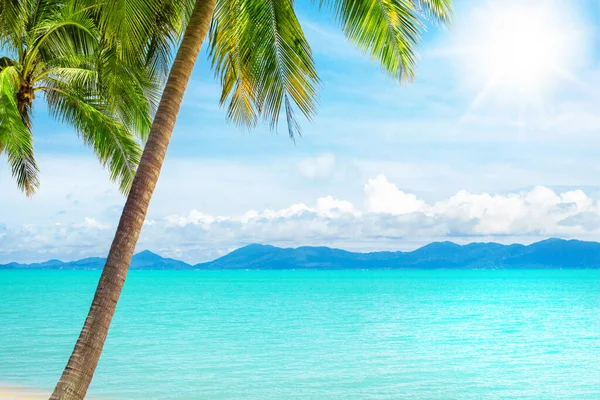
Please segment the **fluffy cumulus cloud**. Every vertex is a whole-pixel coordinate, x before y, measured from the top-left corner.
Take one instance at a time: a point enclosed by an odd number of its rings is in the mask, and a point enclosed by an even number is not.
[[[600,202],[580,190],[559,192],[543,187],[511,193],[492,194],[461,191],[443,200],[428,202],[400,189],[383,175],[378,175],[364,184],[364,204],[361,208],[350,202],[329,196],[319,198],[312,204],[297,203],[281,209],[250,210],[239,215],[211,215],[196,209],[183,213],[150,218],[145,224],[139,248],[148,248],[164,255],[195,262],[214,258],[245,244],[257,242],[286,246],[307,245],[327,245],[359,250],[405,248],[433,240],[453,240],[461,242],[478,240],[527,241],[553,236],[593,239],[600,239]],[[73,259],[86,256],[105,254],[110,244],[116,221],[105,221],[89,215],[78,223],[14,226],[0,226],[0,262],[18,260],[29,261],[53,258]]]
[[[387,178],[382,173],[375,178],[369,180],[365,186],[365,211],[375,213],[385,213],[395,215],[401,215],[421,212],[426,209],[426,203],[418,198],[413,194],[405,193],[397,188],[395,184],[388,182]]]

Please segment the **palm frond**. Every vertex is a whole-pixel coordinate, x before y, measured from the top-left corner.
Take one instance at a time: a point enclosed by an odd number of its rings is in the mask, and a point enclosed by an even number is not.
[[[0,104],[2,127],[0,133],[0,147],[8,156],[19,184],[30,195],[37,186],[37,167],[34,159],[29,119],[34,94],[45,93],[51,115],[74,126],[83,141],[92,148],[100,160],[110,171],[111,179],[118,181],[123,192],[127,192],[131,183],[141,155],[140,139],[144,140],[149,131],[160,95],[161,79],[166,73],[170,61],[171,45],[177,41],[184,22],[182,18],[192,0],[111,0],[99,2],[92,0],[0,0],[0,44],[13,58],[0,58],[0,72],[19,79],[10,89],[12,104],[5,93]],[[10,80],[5,79],[5,92]],[[10,15],[19,17],[9,20]]]
[[[51,57],[46,58],[40,63],[44,64],[44,71],[54,68],[93,68],[94,59],[93,55],[80,53],[81,52],[71,52],[73,53],[61,54],[55,54]]]
[[[160,87],[157,77],[148,71],[141,61],[136,66],[131,59],[127,64],[120,62],[116,48],[112,46],[105,45],[98,54],[95,67],[98,72],[99,88],[106,102],[105,107],[106,112],[114,116],[130,130],[137,132],[140,137],[145,140],[150,130],[153,114],[157,107],[160,96]]]
[[[143,140],[147,137],[152,121],[152,116],[160,94],[158,80],[150,69],[144,64],[142,57],[125,62],[118,57],[117,45],[104,41],[94,45],[94,53],[92,54],[77,43],[67,44],[64,52],[56,52],[52,56],[44,57],[48,62],[45,71],[40,73],[38,77],[40,87],[45,88],[51,86],[59,85],[63,88],[73,87],[78,88],[85,87],[89,95],[93,90],[96,96],[101,97],[103,112],[125,125],[126,129],[136,132]],[[82,22],[95,23],[90,14],[94,8],[86,7],[86,13],[79,8],[62,12],[61,18],[68,21],[74,13],[78,15]],[[44,19],[44,23],[52,29],[54,23],[59,25],[64,22],[55,17]],[[98,32],[94,30],[85,28],[84,32],[91,39],[97,40]],[[74,38],[78,35],[68,34]],[[51,80],[49,84],[45,81]]]
[[[150,35],[149,30],[153,25],[153,17],[157,11],[161,6],[161,0],[107,0],[101,7],[101,11],[99,14],[99,24],[104,34],[106,40],[121,44],[119,51],[137,53],[144,48]]]
[[[177,41],[187,21],[186,10],[192,7],[195,2],[191,0],[108,0],[98,4],[96,13],[99,27],[103,35],[103,41],[116,48],[119,59],[123,62],[145,60],[146,66],[152,69],[155,74],[166,75],[172,56],[172,47]],[[95,0],[86,0],[93,4]]]
[[[150,35],[145,52],[145,62],[148,67],[157,74],[165,77],[168,73],[174,52],[173,48],[177,43],[189,18],[194,1],[172,0],[161,0],[161,7],[157,9],[153,19],[153,27],[150,31]]]
[[[429,19],[435,22],[440,22],[444,24],[451,24],[453,17],[453,9],[452,0],[412,0],[416,7],[421,9],[425,12],[425,16]]]
[[[163,83],[171,63],[173,45],[177,42],[186,20],[186,10],[194,4],[193,0],[110,0],[98,3],[93,0],[81,0],[92,9],[102,35],[93,68],[98,71],[99,89],[106,101],[106,112],[114,116],[130,130],[135,130],[144,141],[149,132],[153,117],[156,111],[162,90]]]
[[[274,128],[277,123],[282,105],[285,108],[289,134],[291,138],[300,133],[290,102],[290,98],[307,119],[311,119],[315,111],[316,90],[319,80],[312,56],[312,52],[294,12],[291,0],[270,0],[263,2],[257,1],[252,13],[256,26],[256,43],[258,94],[259,103],[261,112]]]
[[[99,33],[90,12],[78,7],[76,2],[67,2],[61,6],[49,7],[44,15],[39,16],[39,20],[29,33],[28,52],[24,67],[28,72],[31,66],[40,56],[44,60],[67,57],[77,54],[91,55],[98,46]]]
[[[222,102],[229,100],[228,116],[237,124],[252,126],[259,115],[269,122],[273,130],[277,127],[281,110],[284,109],[290,137],[293,138],[300,133],[299,126],[294,115],[294,106],[298,108],[306,118],[311,119],[315,111],[316,94],[319,81],[311,51],[294,12],[292,0],[228,0],[229,4],[220,4],[215,13],[210,36],[212,65],[223,84]]]
[[[222,85],[222,92],[219,105],[224,106],[228,101],[227,112],[227,117],[236,125],[243,127],[252,128],[256,125],[260,111],[258,109],[255,77],[252,74],[252,45],[253,35],[247,33],[252,22],[248,7],[244,6],[244,0],[218,1],[214,13],[209,34],[209,56],[214,70]]]
[[[28,20],[26,4],[28,0],[0,0],[0,46],[6,47],[11,51],[18,52],[18,50],[21,46],[21,42],[24,38],[26,32],[25,28]]]
[[[141,156],[141,148],[132,132],[105,112],[103,101],[93,92],[89,93],[85,88],[76,88],[58,80],[54,81],[49,80],[49,85],[44,88],[51,114],[61,121],[70,123],[76,130],[85,143],[92,148],[102,165],[107,166],[109,170],[111,180],[118,181],[121,191],[126,194],[130,187]]]
[[[96,85],[98,73],[94,71],[86,68],[66,67],[58,67],[49,69],[43,72],[36,81],[36,82],[44,86],[44,81],[49,80],[63,82],[66,86],[83,87],[93,87]]]
[[[420,18],[419,10],[415,0],[321,0],[320,4],[331,8],[335,13],[336,17],[348,39],[373,59],[378,61],[382,67],[391,77],[402,81],[413,79],[417,61],[416,50],[420,40],[422,30],[424,26]],[[426,6],[429,11],[441,11],[435,6],[445,2],[440,0],[425,0],[418,3]]]
[[[25,28],[27,32],[31,32],[35,28],[37,24],[49,15],[57,11],[58,8],[66,5],[67,7],[77,5],[77,0],[67,0],[69,4],[65,4],[65,0],[24,0],[25,12],[28,16],[27,24]]]
[[[16,98],[19,83],[18,72],[14,66],[10,66],[0,70],[0,154],[5,153],[13,176],[16,180],[18,186],[29,198],[39,187],[38,174],[39,170],[34,156],[33,139],[30,131],[23,120],[18,108]]]

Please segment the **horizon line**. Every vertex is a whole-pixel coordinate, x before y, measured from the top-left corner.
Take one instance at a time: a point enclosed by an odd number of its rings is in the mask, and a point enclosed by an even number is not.
[[[464,244],[457,243],[450,240],[438,241],[433,241],[409,251],[395,250],[356,251],[347,250],[342,248],[326,246],[326,245],[317,246],[303,245],[292,247],[282,247],[274,245],[254,242],[243,245],[222,255],[211,260],[194,263],[190,263],[171,257],[164,256],[154,251],[147,249],[142,250],[133,254],[133,257],[146,252],[150,253],[164,259],[172,260],[186,264],[192,267],[203,264],[207,264],[213,262],[234,252],[247,247],[254,246],[270,247],[280,249],[290,249],[295,250],[303,248],[323,248],[357,254],[390,253],[411,253],[417,251],[433,244],[451,244],[459,247],[463,247],[476,244],[497,244],[503,246],[512,246],[516,245],[526,247],[540,243],[553,240],[566,242],[573,241],[591,243],[596,243],[600,244],[600,241],[575,239],[573,238],[568,239],[557,237],[548,237],[528,244],[518,243],[517,242],[506,244],[493,241],[475,241]],[[0,264],[2,266],[13,264],[26,265],[40,264],[55,261],[63,263],[71,263],[94,258],[103,259],[107,257],[97,256],[89,256],[69,261],[64,261],[59,259],[53,258],[41,261],[27,263],[16,261],[11,261]]]

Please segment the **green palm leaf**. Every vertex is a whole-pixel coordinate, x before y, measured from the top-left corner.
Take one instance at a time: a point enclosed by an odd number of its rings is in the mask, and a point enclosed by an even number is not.
[[[44,93],[52,115],[74,126],[81,138],[92,148],[103,165],[109,167],[111,179],[118,181],[122,191],[127,193],[141,155],[140,143],[148,134],[160,92],[160,82],[169,58],[167,51],[178,36],[177,28],[183,21],[172,13],[185,14],[184,2],[177,0],[131,0],[100,2],[93,0],[0,0],[0,47],[9,57],[0,57],[0,71],[3,75],[0,109],[0,153],[6,154],[18,186],[31,196],[38,185],[30,117],[36,97]],[[111,18],[122,25],[103,30],[103,22]],[[125,15],[107,12],[107,3]],[[143,19],[138,18],[151,7],[158,7]],[[159,19],[163,24],[162,29],[156,29]]]
[[[16,96],[19,82],[17,69],[13,66],[9,66],[0,70],[0,154],[5,153],[13,175],[15,177],[18,187],[25,192],[27,196],[32,196],[39,186],[38,175],[39,170],[34,157],[33,144],[33,139],[31,133],[22,118],[17,105]]]
[[[299,126],[294,116],[294,106],[300,110],[305,117],[311,119],[315,112],[316,92],[319,81],[311,51],[294,12],[292,2],[288,0],[227,0],[220,3],[215,13],[210,38],[211,55],[213,67],[223,83],[221,102],[230,101],[228,115],[238,124],[252,126],[256,121],[258,114],[268,121],[275,130],[282,109],[284,109],[290,137],[300,134]]]
[[[173,53],[173,46],[177,44],[182,32],[188,21],[194,2],[187,0],[161,0],[161,4],[153,16],[152,21],[149,38],[144,42],[148,45],[143,54],[145,57],[145,64],[153,71],[161,76],[166,76],[168,74],[172,59]]]
[[[418,7],[424,10],[428,19],[441,22],[445,24],[449,24],[452,22],[453,10],[452,0],[421,0],[413,1],[415,7]]]
[[[50,113],[61,121],[70,123],[77,131],[86,144],[93,149],[100,162],[109,169],[111,179],[119,182],[120,188],[123,193],[127,193],[131,185],[141,154],[141,148],[133,133],[125,128],[125,126],[103,111],[104,104],[94,93],[87,88],[74,86],[72,81],[67,83],[49,79],[48,85],[45,89]]]
[[[75,87],[94,87],[98,78],[97,72],[86,68],[66,67],[56,67],[58,68],[53,68],[46,71],[42,78],[36,81],[43,85],[46,81],[59,81]]]
[[[134,67],[141,59],[155,74],[166,75],[172,56],[172,47],[178,40],[194,2],[183,0],[108,0],[99,4],[93,0],[85,0],[90,6],[95,7],[99,27],[103,35],[103,40],[109,47],[113,47],[117,52],[119,60],[124,63],[133,62]]]
[[[43,15],[36,15],[37,22],[28,32],[28,55],[25,68],[34,63],[38,55],[44,59],[50,60],[56,57],[67,57],[71,55],[81,53],[91,55],[98,46],[99,33],[89,12],[78,8],[75,1],[64,4],[54,2],[45,6]]]
[[[98,72],[99,82],[98,80],[99,90],[105,93],[106,102],[105,107],[107,112],[116,117],[120,123],[124,124],[129,130],[134,131],[144,139],[146,138],[151,126],[153,113],[157,106],[160,93],[160,87],[155,77],[148,75],[143,64],[139,63],[136,67],[132,67],[132,61],[126,64],[120,61],[115,46],[104,46],[97,59],[95,68]]]
[[[13,52],[18,54],[26,29],[25,29],[27,18],[25,17],[27,9],[26,4],[29,0],[0,0],[0,46],[4,47]]]
[[[254,66],[251,57],[255,56],[252,52],[254,36],[251,31],[252,17],[243,0],[218,1],[213,17],[209,35],[210,40],[209,55],[212,62],[212,66],[222,85],[222,91],[220,102],[222,106],[228,102],[227,117],[238,126],[251,128],[256,125],[260,111],[257,99],[257,82],[252,74]]]
[[[449,22],[452,14],[451,0],[321,0],[320,5],[332,8],[345,34],[352,43],[379,62],[382,67],[391,77],[402,81],[413,80],[417,58],[416,52],[424,25],[423,20],[428,17],[443,22]]]

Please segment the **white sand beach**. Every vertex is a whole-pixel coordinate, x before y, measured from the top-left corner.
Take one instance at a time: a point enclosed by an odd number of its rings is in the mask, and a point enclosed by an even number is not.
[[[16,387],[12,386],[0,385],[0,400],[38,400],[47,399],[49,396],[49,394],[39,390],[30,388],[22,387]]]

